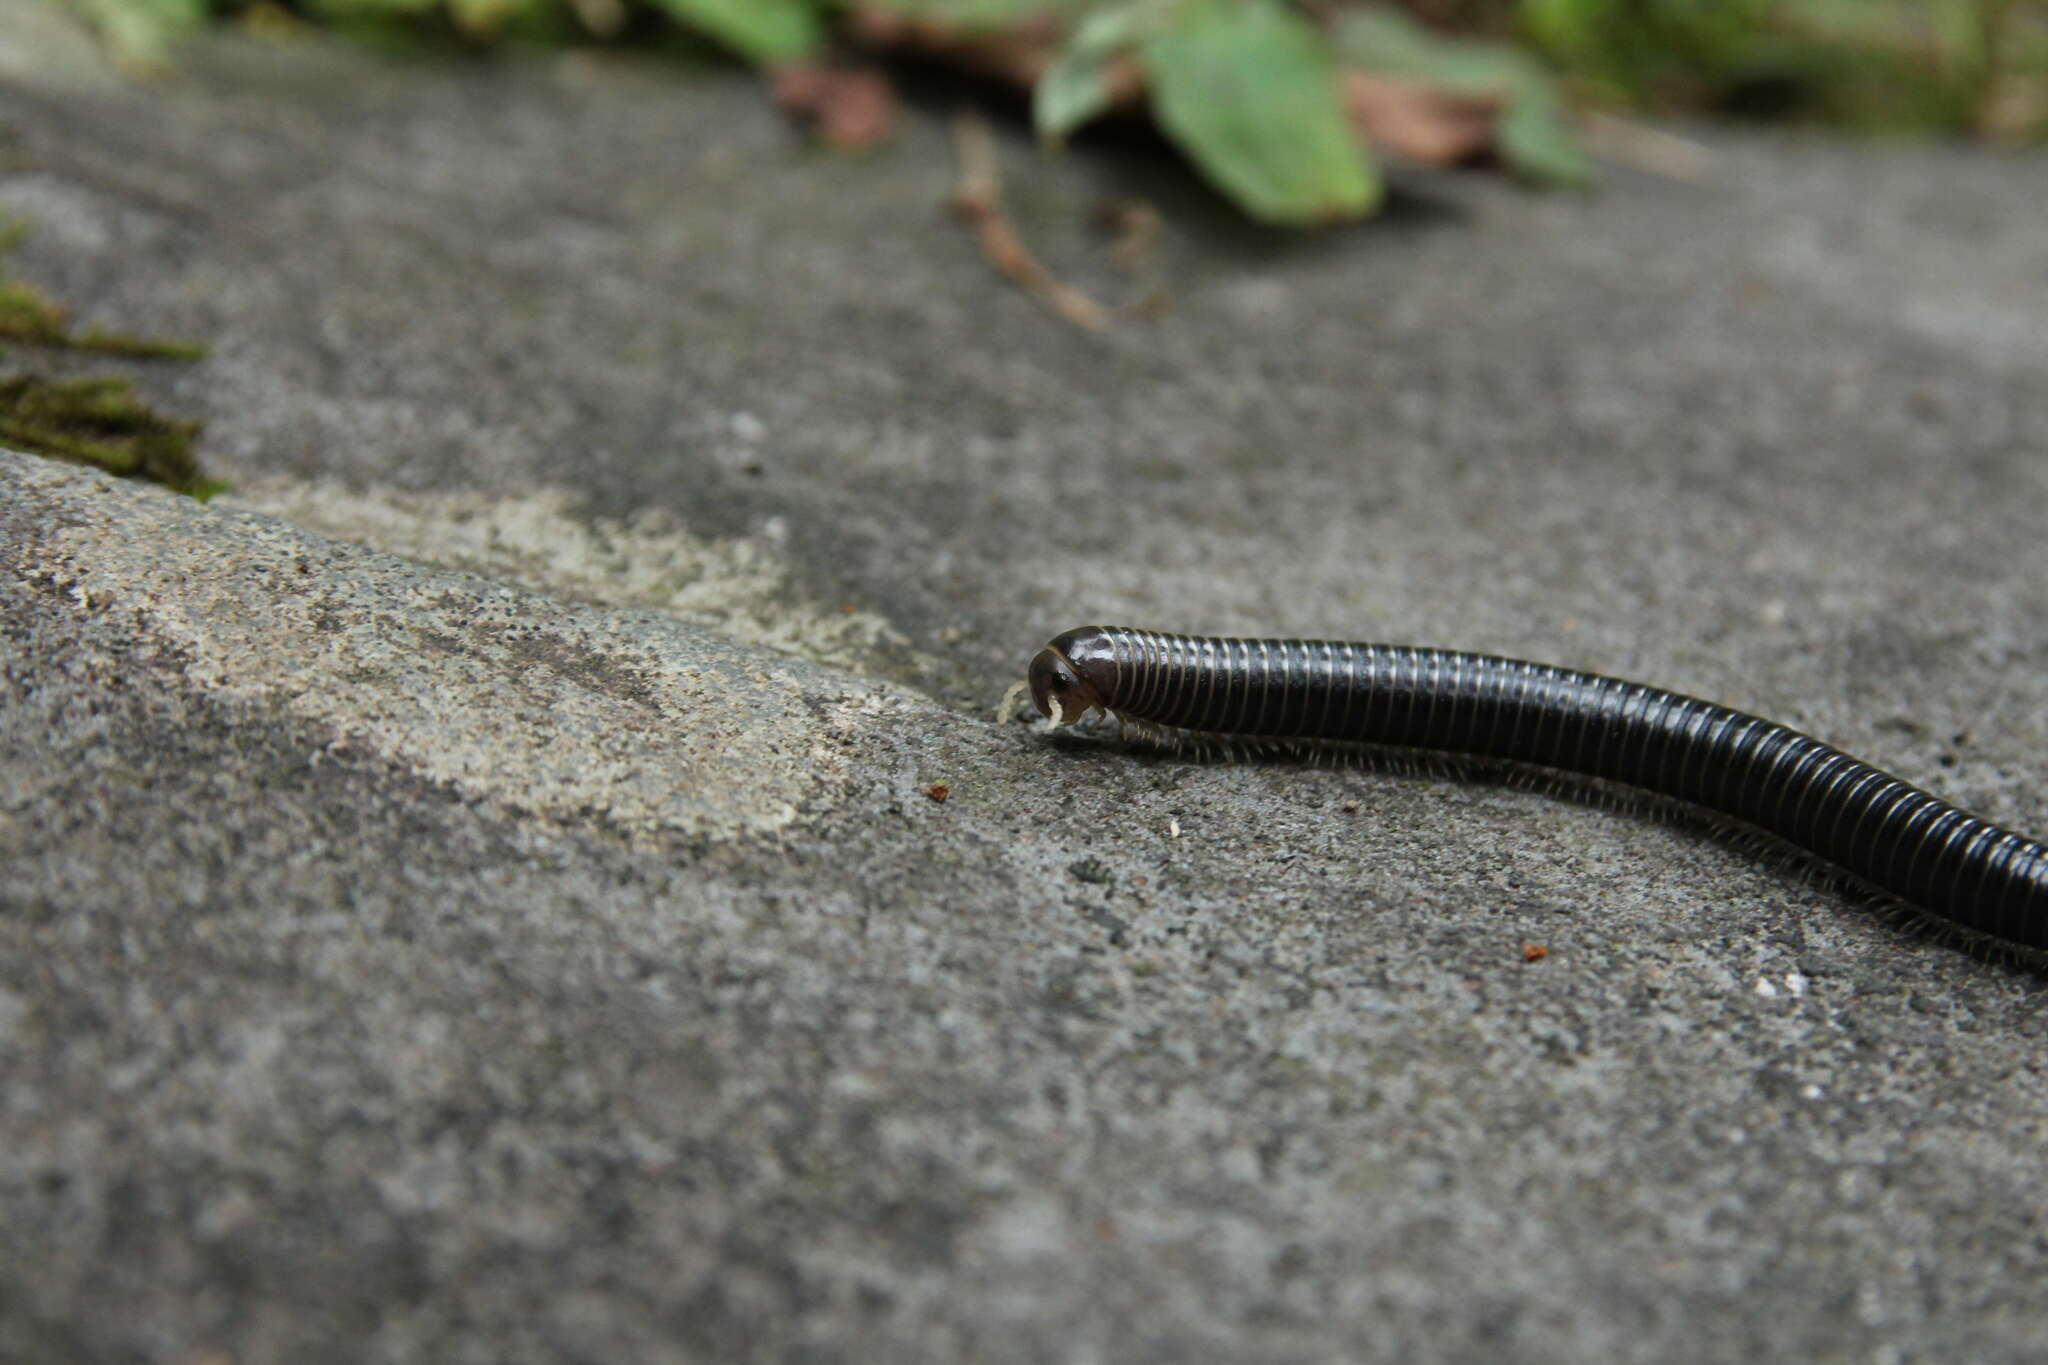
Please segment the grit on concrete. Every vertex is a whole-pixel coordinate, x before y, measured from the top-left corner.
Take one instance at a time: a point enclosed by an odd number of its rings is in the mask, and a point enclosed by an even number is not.
[[[1142,141],[1097,139],[1056,160],[1004,132],[1006,189],[1025,233],[1059,271],[1110,298],[1164,289],[1166,310],[1084,337],[999,283],[940,205],[955,175],[943,106],[917,109],[894,145],[858,161],[811,152],[741,72],[610,60],[393,60],[329,45],[208,41],[162,86],[116,82],[34,6],[6,12],[0,212],[33,227],[11,267],[100,326],[209,339],[205,362],[133,370],[162,407],[206,419],[206,458],[238,491],[207,506],[28,457],[0,459],[0,1359],[199,1362],[2048,1360],[2048,1083],[2040,979],[1907,934],[1852,901],[1690,832],[1498,786],[1166,758],[1045,731],[997,703],[1040,640],[1090,618],[1183,629],[1379,637],[1497,650],[1639,676],[1783,717],[2025,830],[2048,826],[2048,162],[1973,150],[1714,132],[1715,177],[1693,186],[1615,170],[1599,195],[1534,197],[1485,176],[1410,175],[1389,219],[1301,241],[1244,229]],[[1167,221],[1148,277],[1123,279],[1088,220],[1108,192],[1142,192]]]

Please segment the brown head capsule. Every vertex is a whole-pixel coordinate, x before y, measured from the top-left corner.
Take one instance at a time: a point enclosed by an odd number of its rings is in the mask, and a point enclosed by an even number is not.
[[[1093,707],[1108,709],[1115,694],[1119,668],[1110,634],[1101,627],[1083,627],[1055,637],[1031,662],[1027,676],[1035,707],[1056,725],[1078,721]]]

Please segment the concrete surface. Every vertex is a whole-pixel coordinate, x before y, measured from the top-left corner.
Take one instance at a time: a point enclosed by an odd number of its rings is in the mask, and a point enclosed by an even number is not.
[[[328,45],[207,41],[159,88],[113,81],[34,6],[0,22],[0,212],[34,228],[12,267],[99,325],[210,339],[204,363],[132,368],[162,406],[207,420],[206,459],[239,488],[208,507],[19,455],[0,461],[0,1358],[28,1361],[901,1361],[2048,1360],[2048,1105],[2041,980],[1951,951],[1709,838],[1532,794],[1441,780],[1185,762],[1046,733],[996,705],[1040,640],[1079,622],[1391,638],[1499,650],[1631,674],[1782,716],[2024,829],[2048,830],[2048,162],[1981,151],[1716,131],[1714,180],[1690,186],[1617,170],[1597,197],[1532,197],[1486,177],[1409,174],[1387,221],[1299,242],[1242,228],[1142,140],[1101,138],[1051,160],[1005,132],[1006,193],[1052,267],[1111,299],[1164,287],[1167,310],[1085,338],[996,280],[940,205],[955,176],[942,99],[866,160],[811,152],[741,73],[616,60],[396,61]],[[1088,219],[1107,192],[1143,193],[1168,223],[1147,277],[1123,279]]]

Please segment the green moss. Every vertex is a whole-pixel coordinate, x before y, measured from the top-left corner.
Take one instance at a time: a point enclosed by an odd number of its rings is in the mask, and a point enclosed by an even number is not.
[[[201,474],[193,448],[200,424],[159,416],[146,405],[125,376],[89,376],[52,379],[34,372],[0,376],[0,442],[25,452],[96,467],[118,476],[151,479],[203,501],[228,486]],[[73,332],[65,309],[26,282],[0,276],[0,341],[137,359],[197,359],[205,349],[194,343],[149,339],[95,329]],[[27,234],[19,223],[0,227],[0,256],[15,248]]]
[[[159,416],[144,403],[128,378],[101,376],[51,380],[31,373],[0,377],[0,443],[55,459],[96,467],[115,475],[152,479],[203,501],[226,486],[201,474],[193,448],[200,424]]]
[[[1582,91],[1605,101],[1669,109],[1694,108],[1759,117],[1815,119],[1852,127],[1968,131],[2017,140],[2048,133],[2038,96],[2048,85],[2048,11],[2030,0],[1635,0],[1515,0],[1522,30]]]
[[[46,345],[63,345],[67,338],[68,325],[65,311],[31,287],[15,280],[0,280],[0,337]]]
[[[67,311],[32,286],[17,279],[0,278],[0,340],[134,358],[198,359],[206,353],[204,347],[195,343],[151,339],[93,329],[77,332],[70,330]],[[0,253],[20,239],[17,232],[12,241],[0,240]]]
[[[208,352],[202,343],[145,338],[93,329],[66,337],[64,344],[73,349],[129,358],[195,360],[203,358]]]

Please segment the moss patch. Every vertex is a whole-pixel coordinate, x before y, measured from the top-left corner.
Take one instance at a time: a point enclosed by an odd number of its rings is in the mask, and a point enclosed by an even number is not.
[[[0,340],[132,358],[193,360],[204,357],[205,347],[195,343],[145,338],[93,329],[76,332],[70,330],[67,311],[32,286],[18,279],[0,278]],[[11,244],[0,240],[0,250]]]
[[[0,442],[21,450],[75,463],[91,465],[120,476],[147,478],[204,500],[227,485],[201,475],[193,448],[199,424],[160,416],[143,402],[128,379],[114,375],[52,380],[32,373],[0,377]]]
[[[0,375],[0,442],[24,451],[98,468],[119,476],[149,479],[203,500],[227,486],[200,473],[194,448],[200,424],[161,416],[148,407],[127,377],[107,374],[55,379],[32,371]],[[73,332],[65,309],[25,281],[0,276],[0,341],[137,359],[197,359],[205,349],[192,343],[149,339],[91,329]],[[0,235],[0,254],[18,244],[24,234],[18,225]]]

